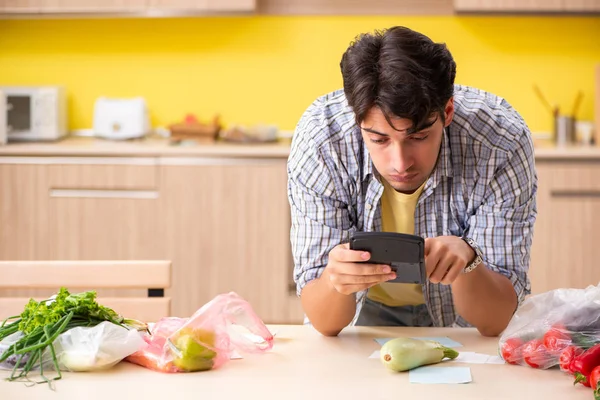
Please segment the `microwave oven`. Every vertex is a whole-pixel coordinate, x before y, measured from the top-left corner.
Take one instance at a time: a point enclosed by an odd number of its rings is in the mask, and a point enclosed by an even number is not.
[[[16,141],[48,141],[57,140],[67,135],[67,110],[65,90],[60,86],[0,86],[0,91],[2,98],[0,102],[0,113],[4,115],[0,116],[0,122],[5,132],[5,138],[7,142]]]

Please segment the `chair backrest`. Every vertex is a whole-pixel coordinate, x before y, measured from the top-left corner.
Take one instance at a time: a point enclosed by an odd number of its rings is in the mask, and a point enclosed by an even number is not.
[[[98,297],[99,303],[113,309],[124,317],[137,319],[146,322],[155,322],[163,316],[170,316],[171,299],[164,296],[164,289],[171,287],[171,261],[91,261],[0,261],[0,291],[4,289],[53,289],[57,291],[61,287],[66,287],[72,294],[81,288],[106,289],[147,289],[147,295],[135,297]],[[30,297],[0,297],[0,320],[20,314]],[[45,297],[34,296],[39,301]]]

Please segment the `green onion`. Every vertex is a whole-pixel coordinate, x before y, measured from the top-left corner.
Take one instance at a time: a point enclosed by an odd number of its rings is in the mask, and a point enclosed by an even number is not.
[[[16,332],[20,331],[24,334],[19,340],[9,346],[0,356],[0,363],[12,356],[17,360],[8,381],[26,380],[32,382],[27,375],[38,365],[42,381],[32,383],[48,383],[51,389],[54,381],[62,378],[53,343],[64,332],[77,327],[93,327],[105,321],[130,329],[147,330],[147,324],[135,320],[125,319],[113,310],[97,303],[95,290],[71,295],[65,288],[61,288],[57,295],[53,298],[37,302],[31,298],[22,314],[5,319],[0,325],[0,341]],[[51,355],[53,366],[57,373],[56,377],[49,379],[44,375],[43,360],[43,355],[48,348]],[[25,364],[19,372],[19,369],[25,359]]]

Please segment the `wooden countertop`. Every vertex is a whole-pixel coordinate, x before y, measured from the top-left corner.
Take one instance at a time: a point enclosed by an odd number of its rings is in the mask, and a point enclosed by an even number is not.
[[[112,141],[94,138],[78,137],[71,137],[55,142],[10,143],[4,146],[0,146],[0,157],[9,156],[84,156],[157,157],[161,156],[170,157],[230,157],[253,158],[286,158],[289,154],[289,144],[284,142],[277,142],[265,144],[241,144],[221,142],[209,142],[192,145],[172,145],[165,139],[152,139],[148,138],[140,140],[122,141]]]
[[[83,137],[70,137],[57,142],[39,143],[12,143],[0,147],[0,157],[22,156],[36,157],[59,156],[96,157],[100,156],[113,157],[213,157],[250,158],[287,158],[289,154],[289,140],[266,144],[240,144],[220,142],[210,142],[193,145],[170,145],[166,139],[147,138],[142,140],[126,141],[112,141]],[[544,140],[535,140],[535,154],[537,160],[594,159],[600,159],[600,147],[584,147],[580,146],[564,147],[557,147]]]
[[[535,156],[536,160],[585,160],[596,159],[600,160],[600,146],[587,146],[575,145],[558,147],[551,142],[543,140],[534,140],[535,152]]]
[[[269,353],[249,356],[241,360],[231,360],[221,368],[213,371],[185,374],[164,374],[124,362],[107,371],[90,373],[64,373],[63,379],[55,382],[55,393],[44,384],[28,387],[22,383],[0,380],[1,399],[62,399],[155,399],[255,399],[259,400],[276,399],[296,400],[319,399],[385,399],[396,400],[400,399],[489,400],[503,399],[528,400],[536,399],[557,400],[590,400],[593,396],[591,389],[573,385],[570,377],[558,369],[540,370],[521,366],[489,364],[463,364],[451,360],[435,366],[465,366],[471,368],[472,382],[467,384],[410,384],[407,373],[394,373],[386,369],[379,360],[367,357],[380,346],[372,339],[399,336],[447,336],[464,345],[456,350],[496,355],[498,338],[484,338],[471,328],[397,328],[357,327],[347,328],[337,337],[330,338],[322,336],[309,326],[270,326],[272,332],[276,333],[275,346]],[[8,375],[8,371],[0,371],[0,379]]]

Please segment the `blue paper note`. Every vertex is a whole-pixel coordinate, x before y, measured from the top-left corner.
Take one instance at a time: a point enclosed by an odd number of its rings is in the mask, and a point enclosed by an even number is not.
[[[447,337],[413,337],[413,339],[428,340],[430,340],[438,342],[443,346],[451,348],[462,347],[462,344],[459,343]],[[394,338],[376,338],[375,341],[382,346],[388,341]]]
[[[430,384],[462,384],[471,382],[472,380],[470,368],[466,367],[421,367],[409,371],[409,383]]]

